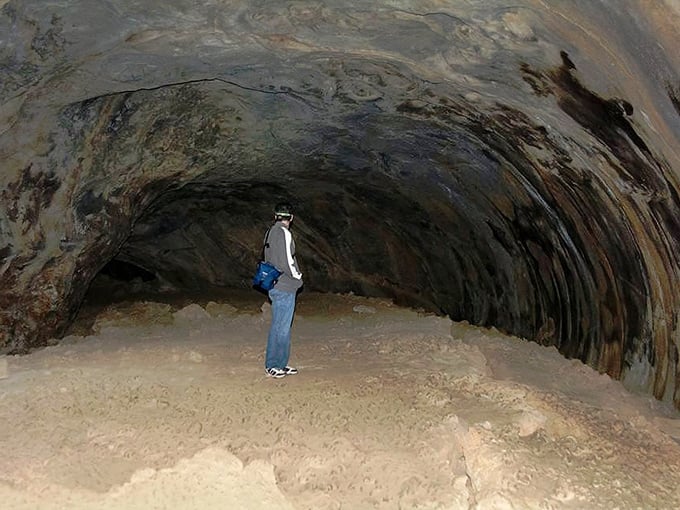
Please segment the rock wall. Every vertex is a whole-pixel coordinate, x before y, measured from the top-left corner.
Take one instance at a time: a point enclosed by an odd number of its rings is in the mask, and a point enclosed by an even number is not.
[[[308,289],[381,295],[546,343],[638,388],[680,405],[678,305],[680,82],[680,56],[674,50],[680,12],[676,1],[481,2],[225,2],[39,1],[0,1],[0,157],[2,161],[0,219],[0,344],[5,352],[23,352],[61,334],[75,315],[91,281],[112,258],[134,264],[178,288],[247,287],[274,201],[287,198],[296,204],[299,254]]]

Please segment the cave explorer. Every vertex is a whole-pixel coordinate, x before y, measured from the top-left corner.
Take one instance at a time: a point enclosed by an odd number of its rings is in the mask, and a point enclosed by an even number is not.
[[[302,274],[299,270],[295,255],[295,244],[290,229],[290,225],[294,218],[292,206],[288,203],[280,203],[275,206],[274,213],[275,222],[265,237],[264,252],[264,259],[283,272],[275,285],[268,293],[272,306],[272,319],[268,337],[265,362],[265,369],[268,376],[276,378],[297,374],[297,369],[289,366],[291,324],[293,319],[297,292],[303,285]]]

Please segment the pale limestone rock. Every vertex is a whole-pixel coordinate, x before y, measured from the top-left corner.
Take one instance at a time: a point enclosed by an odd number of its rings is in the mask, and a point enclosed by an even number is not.
[[[210,316],[215,317],[227,317],[232,316],[238,312],[237,308],[229,304],[225,303],[218,303],[211,301],[206,305],[205,309]]]
[[[536,410],[527,409],[523,411],[515,421],[519,428],[519,434],[522,438],[533,434],[537,431],[544,428],[548,418],[543,414]]]
[[[208,319],[212,317],[204,308],[197,304],[191,304],[174,313],[173,316],[174,319],[180,321],[198,321]]]
[[[376,309],[374,307],[365,305],[356,305],[353,307],[353,311],[360,314],[374,314],[376,313]]]

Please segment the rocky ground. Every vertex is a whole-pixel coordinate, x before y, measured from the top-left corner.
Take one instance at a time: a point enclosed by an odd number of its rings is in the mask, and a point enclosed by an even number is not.
[[[263,353],[270,312],[262,296],[253,293],[212,301],[163,303],[151,301],[126,302],[84,310],[71,334],[55,345],[21,357],[7,357],[0,363],[0,451],[0,508],[25,509],[281,508],[296,509],[489,509],[680,508],[680,415],[663,403],[627,392],[619,383],[547,348],[499,333],[402,308],[385,301],[347,296],[302,294],[294,327],[292,362],[300,368],[300,374],[272,381],[263,372]]]

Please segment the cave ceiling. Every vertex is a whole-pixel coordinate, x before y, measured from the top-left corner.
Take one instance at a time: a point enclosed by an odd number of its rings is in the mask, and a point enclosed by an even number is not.
[[[307,290],[372,295],[503,330],[556,348],[659,398],[680,400],[678,289],[680,126],[680,54],[677,50],[680,8],[677,1],[300,1],[0,1],[0,194],[0,347],[6,352],[25,352],[65,333],[95,276],[111,261],[132,264],[174,289],[247,288],[274,202],[289,199],[296,208],[295,232]]]

